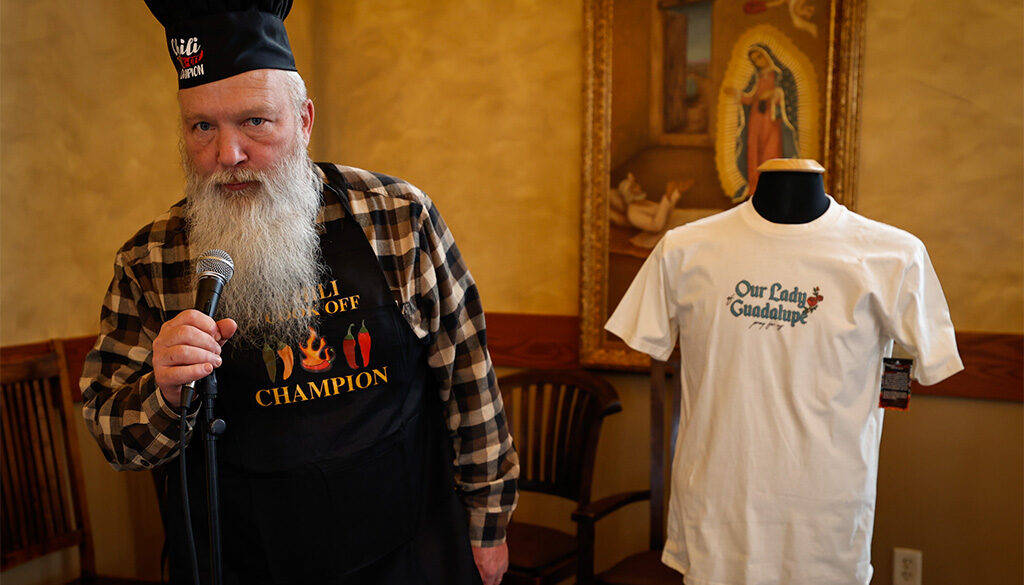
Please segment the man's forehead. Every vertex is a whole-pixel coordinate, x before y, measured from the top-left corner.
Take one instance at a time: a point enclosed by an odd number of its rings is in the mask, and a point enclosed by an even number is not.
[[[193,116],[217,112],[258,109],[274,109],[284,107],[287,103],[287,92],[284,72],[273,70],[253,70],[221,80],[178,91],[178,99],[182,115],[187,118]]]

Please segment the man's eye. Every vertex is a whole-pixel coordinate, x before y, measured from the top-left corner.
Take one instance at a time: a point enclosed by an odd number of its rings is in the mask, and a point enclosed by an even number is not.
[[[204,132],[210,130],[212,126],[207,122],[199,122],[195,124],[195,128],[199,130]]]
[[[258,126],[262,125],[265,121],[265,119],[258,117],[253,117],[249,119],[250,123],[254,126]]]

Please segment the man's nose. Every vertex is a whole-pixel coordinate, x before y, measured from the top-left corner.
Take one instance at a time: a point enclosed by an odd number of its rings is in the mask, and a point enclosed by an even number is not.
[[[219,132],[217,145],[218,151],[218,163],[224,167],[233,167],[239,165],[247,160],[247,155],[244,146],[244,138],[237,133],[229,130]]]

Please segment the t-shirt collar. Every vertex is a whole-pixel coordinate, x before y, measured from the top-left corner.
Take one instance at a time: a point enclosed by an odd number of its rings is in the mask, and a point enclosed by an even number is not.
[[[825,213],[810,222],[801,224],[782,224],[770,222],[758,214],[750,199],[740,205],[739,212],[745,223],[756,231],[769,235],[781,237],[803,237],[816,234],[833,225],[847,211],[846,207],[836,202],[832,196],[825,194],[829,201],[829,206]]]

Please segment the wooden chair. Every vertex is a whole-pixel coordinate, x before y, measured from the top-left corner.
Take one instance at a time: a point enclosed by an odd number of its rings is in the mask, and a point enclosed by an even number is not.
[[[2,427],[2,516],[0,540],[2,555],[0,570],[5,570],[58,550],[74,547],[79,551],[80,577],[71,583],[120,584],[138,584],[142,581],[96,577],[95,560],[74,418],[81,415],[71,401],[70,382],[63,347],[59,340],[46,343],[0,349],[0,423]]]
[[[651,454],[649,490],[620,493],[609,496],[583,507],[574,514],[582,538],[592,541],[596,521],[633,502],[650,500],[649,549],[630,556],[616,564],[612,568],[597,575],[581,572],[578,579],[580,585],[594,583],[598,585],[681,585],[682,575],[661,563],[661,553],[665,540],[666,507],[671,466],[679,424],[681,390],[677,367],[657,360],[651,360],[651,424],[649,445]]]
[[[509,426],[520,457],[519,490],[551,494],[576,502],[579,508],[590,503],[592,479],[600,431],[604,417],[622,410],[615,388],[604,379],[583,371],[531,370],[502,377],[499,381]],[[552,528],[521,522],[513,521],[508,528],[510,568],[502,583],[506,585],[530,584],[537,585],[558,583],[575,573],[580,565],[593,566],[593,538],[580,538]]]

